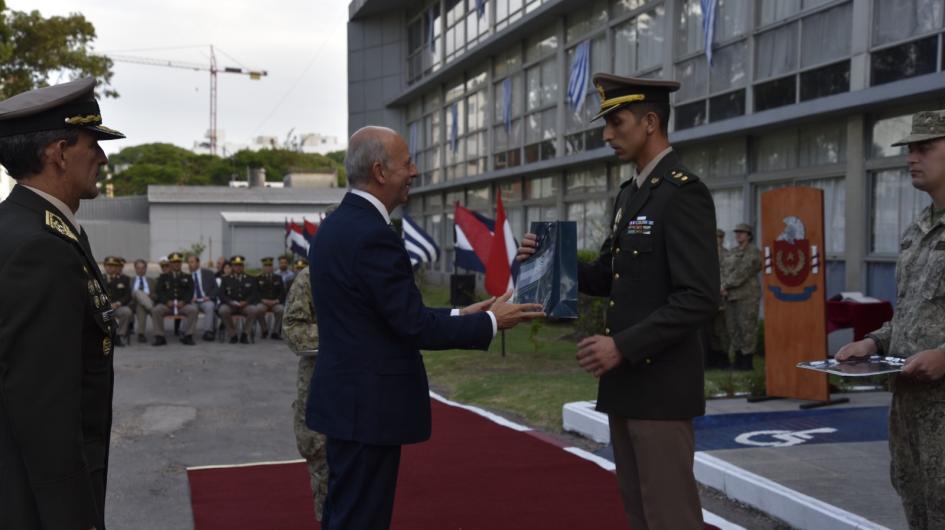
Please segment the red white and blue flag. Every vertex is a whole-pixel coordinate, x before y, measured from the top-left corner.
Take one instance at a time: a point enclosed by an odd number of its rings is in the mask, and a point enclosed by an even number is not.
[[[485,288],[490,295],[499,296],[514,286],[514,277],[518,267],[515,258],[517,243],[512,233],[511,227],[505,215],[500,192],[497,198],[497,217],[494,221],[478,213],[456,204],[454,213],[455,243],[455,267],[485,273]]]
[[[310,245],[317,231],[318,225],[308,220],[303,218],[302,223],[297,223],[292,220],[286,219],[285,224],[285,234],[286,248],[301,257],[307,257]]]

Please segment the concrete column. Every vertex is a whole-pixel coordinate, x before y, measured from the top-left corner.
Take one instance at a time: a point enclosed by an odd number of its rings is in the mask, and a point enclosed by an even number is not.
[[[863,114],[850,115],[847,121],[846,146],[847,144],[846,156],[847,162],[845,180],[846,195],[845,200],[845,230],[846,290],[866,290],[866,266],[865,259],[868,252],[869,231],[871,231],[868,208],[862,207],[869,202],[869,189],[865,166],[865,118]]]

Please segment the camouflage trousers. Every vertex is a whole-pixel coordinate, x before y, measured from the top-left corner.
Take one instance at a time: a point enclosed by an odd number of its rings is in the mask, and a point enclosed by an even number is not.
[[[757,299],[750,298],[742,300],[727,301],[724,313],[729,342],[729,351],[736,353],[753,354],[756,350],[758,335],[759,303]]]
[[[914,530],[922,529],[945,528],[945,399],[945,395],[937,385],[908,384],[898,378],[890,410],[889,427],[889,442],[891,461],[891,482],[901,498],[910,528]]]
[[[327,463],[326,442],[326,436],[309,429],[305,423],[305,410],[309,392],[309,387],[315,364],[315,357],[300,357],[299,362],[297,380],[297,400],[293,403],[294,415],[294,428],[298,450],[300,454],[306,461],[309,469],[311,489],[312,489],[315,515],[318,521],[322,521],[322,510],[326,496],[329,472]]]

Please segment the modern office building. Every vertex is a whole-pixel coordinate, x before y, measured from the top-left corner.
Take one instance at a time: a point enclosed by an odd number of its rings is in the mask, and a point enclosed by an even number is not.
[[[452,208],[456,201],[490,216],[499,189],[515,232],[522,233],[531,221],[553,219],[578,221],[580,246],[595,250],[606,235],[610,207],[620,184],[633,170],[619,163],[601,140],[601,122],[588,122],[600,102],[590,82],[579,109],[567,97],[571,66],[588,46],[590,70],[644,77],[674,78],[683,84],[673,101],[671,139],[688,167],[704,179],[715,197],[719,227],[729,231],[741,220],[758,225],[761,192],[784,186],[813,186],[825,190],[828,291],[856,290],[894,300],[894,270],[899,234],[929,199],[911,188],[903,150],[889,144],[907,133],[913,111],[945,107],[943,0],[717,0],[709,63],[707,58],[700,0],[353,0],[349,6],[348,47],[349,131],[373,123],[403,131],[422,173],[406,209],[448,250],[435,271],[452,272]]]

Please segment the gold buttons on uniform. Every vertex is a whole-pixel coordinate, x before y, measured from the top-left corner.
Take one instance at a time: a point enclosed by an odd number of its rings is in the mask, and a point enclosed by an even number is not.
[[[102,343],[103,353],[106,357],[107,356],[111,353],[112,343],[111,339],[109,337],[105,337]]]
[[[635,256],[639,255],[639,252],[636,250],[635,250],[631,253]]]
[[[646,364],[650,364],[652,363],[652,359],[650,358],[646,358],[645,361]]]
[[[614,275],[614,279],[619,279],[620,277],[619,273],[615,273]]]
[[[615,303],[614,300],[610,300],[609,304],[611,308],[612,307],[616,304]]]
[[[609,327],[607,328],[605,328],[605,334],[609,335],[611,331]]]

